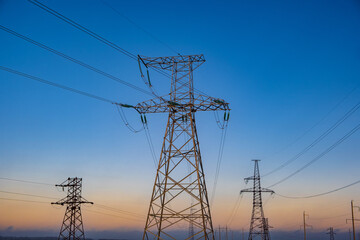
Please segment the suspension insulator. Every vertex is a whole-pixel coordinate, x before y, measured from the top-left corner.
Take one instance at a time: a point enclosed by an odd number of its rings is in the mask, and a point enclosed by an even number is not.
[[[147,119],[145,114],[144,117],[145,124],[147,124]]]
[[[168,101],[169,105],[174,106],[176,106],[181,105],[179,103],[171,101]]]
[[[147,68],[147,73],[148,83],[151,88],[152,85],[150,79],[149,71]]]
[[[141,122],[144,123],[143,115],[139,115],[141,116]]]
[[[121,107],[129,108],[133,108],[133,106],[128,104],[120,104]]]
[[[141,75],[142,79],[144,77],[141,66],[140,60],[140,56],[138,54],[138,62],[139,68]]]
[[[224,101],[217,99],[212,100],[216,103],[220,104],[224,104]]]

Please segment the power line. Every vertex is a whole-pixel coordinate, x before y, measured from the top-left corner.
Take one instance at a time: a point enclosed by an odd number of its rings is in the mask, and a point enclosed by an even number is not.
[[[115,208],[100,204],[95,204],[95,206],[96,206],[103,209],[110,211],[117,212],[122,214],[135,216],[138,217],[146,217],[143,215],[132,212]]]
[[[132,59],[136,61],[138,61],[138,56],[120,47],[116,44],[108,40],[92,31],[78,23],[66,17],[57,11],[53,9],[50,8],[44,4],[36,0],[28,0],[28,1],[36,6],[40,7],[42,9],[67,23],[76,28],[89,35],[105,44],[110,47],[124,54]],[[171,79],[172,77],[171,75],[167,73],[152,66],[150,66],[153,70]],[[203,94],[203,95],[208,96],[207,94],[195,88],[193,88],[195,92],[197,92]]]
[[[224,122],[222,130],[221,137],[220,145],[218,154],[217,165],[215,175],[214,182],[211,199],[210,203],[213,204],[213,202],[215,198],[216,191],[218,179],[219,178],[220,170],[222,159],[225,142],[228,126],[228,120],[224,119]]]
[[[240,203],[242,200],[244,195],[239,193],[236,199],[234,206],[228,219],[226,223],[226,225],[230,226],[234,219],[237,213],[239,206],[240,208]],[[245,182],[244,184],[246,185],[247,183]]]
[[[0,190],[1,193],[3,193],[17,195],[28,196],[41,198],[52,199],[57,199],[59,198],[50,197],[39,195],[29,194],[14,192]]]
[[[153,94],[147,91],[132,84],[122,80],[116,77],[105,72],[80,61],[47,46],[27,37],[16,32],[1,25],[0,24],[0,29],[1,29],[11,34],[27,41],[33,44],[51,52],[66,59],[78,64],[91,70],[107,77],[118,82],[126,85],[149,95],[153,95]],[[122,109],[122,108],[117,105],[117,109],[120,116],[126,127],[130,129],[132,131],[136,133],[142,130],[143,128],[139,130],[134,129],[129,123]],[[147,136],[150,140],[151,142],[151,136]]]
[[[121,216],[112,214],[105,213],[97,211],[95,211],[87,209],[82,209],[88,212],[90,212],[100,214],[114,217],[121,218],[134,221],[139,221],[139,222],[143,220],[137,219],[126,217]]]
[[[17,179],[2,177],[0,177],[0,180],[13,181],[26,183],[33,184],[44,185],[48,185],[53,186],[54,184],[45,183],[41,182],[30,181],[26,180]]]
[[[324,220],[328,219],[337,218],[348,216],[350,214],[340,214],[342,215],[332,216],[320,218],[312,218],[312,217],[309,219],[314,220]]]
[[[20,34],[2,25],[0,25],[0,29],[9,33],[30,43],[46,50],[57,55],[75,63],[84,67],[99,74],[100,74],[117,82],[132,88],[143,93],[147,94],[152,96],[153,94],[152,93],[141,88],[137,86],[105,72],[101,70],[83,62],[67,55],[63,53],[45,45],[30,38]]]
[[[6,67],[0,66],[0,70],[7,71],[7,72],[22,76],[39,82],[56,87],[85,96],[98,100],[109,103],[114,104],[118,106],[125,107],[131,107],[131,105],[120,103],[118,103],[108,99],[92,94],[63,85],[59,84],[34,76],[15,70]]]
[[[114,43],[97,34],[94,32],[83,26],[68,18],[55,10],[48,7],[44,4],[36,0],[27,0],[31,3],[39,7],[47,12],[51,14],[74,27],[87,34],[98,40],[112,48],[118,51],[136,61],[137,61],[137,56],[134,54],[120,47]],[[168,77],[170,77],[169,75],[159,70],[155,69],[154,70]]]
[[[180,53],[175,50],[170,46],[166,43],[162,41],[151,33],[133,21],[128,17],[126,16],[117,9],[112,6],[107,2],[103,0],[100,0],[100,2],[101,2],[105,5],[111,9],[120,16],[139,29],[148,35],[152,38],[160,43],[173,52],[178,55],[182,55]]]
[[[347,93],[345,97],[344,97],[329,111],[318,121],[308,129],[302,134],[299,136],[293,141],[280,150],[273,154],[274,155],[276,155],[292,146],[293,145],[301,139],[307,134],[321,123],[336,109],[359,87],[357,86],[355,86],[352,90]],[[265,176],[264,174],[263,178]]]
[[[96,95],[92,94],[63,85],[59,84],[34,76],[28,74],[12,69],[2,66],[0,66],[0,70],[1,70],[14,74],[25,77],[29,79],[33,80],[52,86],[75,93],[85,96],[101,101],[113,104],[115,104],[117,103],[113,101]]]
[[[311,144],[306,147],[296,155],[278,167],[271,171],[263,175],[263,177],[267,176],[283,168],[291,163],[296,160],[307,152],[321,141],[332,132],[341,124],[347,119],[360,108],[360,102],[359,102],[354,106],[344,115],[328,129],[311,143]]]
[[[153,143],[148,126],[147,122],[142,123],[144,124],[144,128],[146,137],[149,147],[150,151],[153,161],[155,168],[156,170],[157,166],[157,159],[156,154],[155,152]]]
[[[141,128],[138,130],[137,130],[133,127],[132,126],[127,119],[127,118],[121,106],[116,105],[117,111],[124,124],[128,129],[134,133],[137,133],[143,130],[143,128]]]
[[[360,124],[358,124],[350,131],[328,148],[312,160],[299,169],[294,172],[286,177],[275,183],[269,186],[269,188],[277,185],[287,180],[303,170],[308,167],[315,162],[324,156],[331,151],[356,132],[360,129]]]
[[[358,180],[354,182],[349,184],[332,190],[325,192],[317,194],[305,196],[287,196],[276,193],[275,194],[281,197],[291,199],[301,199],[312,198],[326,195],[342,190],[352,186],[360,183],[360,180]]]
[[[27,200],[21,199],[5,198],[0,197],[0,200],[14,201],[25,202],[36,203],[49,204],[50,206],[50,202],[41,201]],[[124,218],[130,220],[136,221],[140,221],[139,219],[135,219],[127,217],[105,213],[100,212],[96,211],[89,210],[87,209],[83,209],[90,212],[92,212],[100,214],[107,215],[115,217]]]
[[[232,223],[235,218],[235,216],[236,216],[242,200],[244,195],[240,194],[239,194],[235,202],[234,206],[232,210],[229,218],[226,225],[229,226],[231,226]]]
[[[56,11],[50,8],[36,0],[27,0],[31,3],[37,6],[51,14],[78,29],[102,42],[107,45],[113,48],[131,58],[135,60],[137,60],[137,56],[133,54],[113,43],[104,38],[88,29],[72,20],[68,18]]]
[[[120,213],[125,215],[129,215],[135,217],[146,217],[143,215],[139,214],[128,211],[115,208],[100,204],[95,204],[95,206],[106,210],[109,211]],[[17,195],[35,197],[49,199],[58,199],[58,198],[41,195],[29,194],[17,192],[7,191],[0,190],[0,193],[3,193]],[[19,199],[15,199],[5,198],[5,200],[6,200],[27,201],[29,200]],[[39,202],[37,201],[32,201],[32,200],[28,202]],[[30,182],[28,181],[21,181],[24,182]],[[2,198],[0,198],[0,199],[4,199]]]
[[[29,200],[18,199],[8,198],[0,198],[0,200],[4,200],[15,201],[25,202],[38,203],[43,203],[50,204],[50,202],[37,201]]]
[[[272,195],[268,196],[268,197],[266,201],[264,201],[263,206],[266,206],[270,200],[274,198],[274,197],[275,196]]]

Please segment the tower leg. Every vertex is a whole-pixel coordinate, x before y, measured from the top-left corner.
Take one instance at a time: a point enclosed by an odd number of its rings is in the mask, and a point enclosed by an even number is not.
[[[188,112],[171,112],[169,116],[158,167],[154,185],[144,232],[143,239],[180,239],[182,238],[177,231],[192,223],[193,232],[193,236],[182,237],[189,240],[193,237],[196,239],[214,239],[210,210],[201,158],[194,117],[194,113]]]

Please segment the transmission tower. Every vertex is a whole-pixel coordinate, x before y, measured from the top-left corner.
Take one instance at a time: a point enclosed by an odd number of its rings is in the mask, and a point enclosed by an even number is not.
[[[220,99],[214,98],[194,92],[193,79],[193,71],[205,62],[204,55],[193,55],[183,56],[179,55],[170,57],[139,57],[146,68],[154,68],[161,71],[171,71],[171,89],[170,94],[140,103],[133,107],[142,115],[149,113],[168,113],[168,120],[151,198],[146,223],[144,230],[143,239],[178,239],[173,230],[183,229],[192,224],[194,231],[193,235],[195,239],[214,239],[214,234],[206,186],[195,121],[195,112],[200,111],[214,111],[221,110],[225,111],[225,120],[228,120],[228,103]],[[193,237],[188,235],[185,239],[190,239]],[[187,169],[190,164],[190,173]]]
[[[195,235],[194,231],[194,227],[192,223],[190,223],[189,226],[189,233],[188,233],[190,238],[188,239],[190,240],[194,240],[195,239],[194,236]]]
[[[246,183],[250,180],[254,181],[253,182],[253,187],[248,189],[241,190],[240,194],[245,192],[249,192],[253,193],[253,207],[251,220],[248,240],[253,240],[257,239],[266,240],[270,240],[269,228],[268,221],[264,216],[262,201],[262,192],[266,192],[274,194],[274,191],[269,189],[263,188],[261,186],[260,179],[260,175],[258,163],[261,160],[253,160],[255,164],[254,165],[254,175],[251,177],[245,178]]]
[[[334,231],[333,227],[331,227],[327,230],[330,231],[326,233],[329,234],[330,238],[330,240],[335,240],[334,236],[336,233]]]
[[[312,228],[312,226],[307,224],[306,223],[306,217],[309,217],[308,213],[307,215],[305,211],[303,211],[303,225],[300,227],[303,228],[304,234],[304,240],[306,240],[307,234],[306,230],[308,227]]]
[[[348,230],[349,236],[349,240],[353,239],[352,238],[351,231],[350,229]]]
[[[351,199],[351,210],[352,218],[350,219],[346,219],[346,224],[348,220],[351,220],[352,224],[353,234],[353,240],[356,240],[356,236],[354,235],[356,235],[355,226],[355,221],[360,221],[359,219],[355,219],[354,214],[354,208],[358,208],[360,211],[360,207],[359,206],[355,206],[354,203],[353,199],[352,201]]]
[[[69,178],[65,181],[58,185],[54,185],[57,187],[62,187],[63,192],[65,188],[69,189],[66,197],[56,202],[50,203],[64,206],[63,205],[67,206],[65,214],[58,239],[59,240],[85,240],[85,237],[81,212],[81,204],[87,204],[85,203],[93,204],[93,202],[89,202],[81,196],[82,186],[82,178]]]

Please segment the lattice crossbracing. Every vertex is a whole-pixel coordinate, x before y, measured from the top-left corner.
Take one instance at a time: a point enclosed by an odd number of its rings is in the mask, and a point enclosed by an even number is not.
[[[81,204],[89,203],[92,204],[94,203],[88,201],[81,196],[82,188],[82,178],[69,178],[61,184],[55,186],[69,189],[66,197],[56,202],[51,204],[63,205],[67,205],[65,214],[58,239],[59,240],[85,240],[85,236],[81,212]]]
[[[333,227],[330,227],[328,230],[327,234],[329,234],[330,240],[335,240],[335,236],[336,232],[335,234]]]
[[[169,95],[157,98],[138,104],[134,107],[140,114],[153,113],[169,113],[163,144],[150,203],[143,239],[180,239],[174,235],[177,230],[191,228],[191,234],[183,239],[214,239],[214,234],[204,173],[195,121],[195,111],[203,111],[220,110],[229,111],[228,103],[223,100],[202,95],[195,94],[193,84],[193,70],[200,66],[205,60],[202,54],[185,56],[163,57],[154,58],[142,57],[142,60],[146,67],[151,67],[171,71],[172,75],[171,84],[171,91]]]
[[[253,207],[248,240],[253,240],[257,239],[266,240],[270,240],[270,237],[268,219],[264,215],[262,200],[262,192],[268,192],[272,194],[275,192],[271,190],[261,187],[259,167],[258,162],[261,160],[253,160],[255,164],[254,165],[254,175],[251,177],[245,178],[245,181],[253,181],[253,187],[248,189],[243,189],[240,193],[250,192],[253,193]]]

